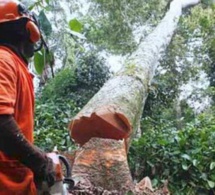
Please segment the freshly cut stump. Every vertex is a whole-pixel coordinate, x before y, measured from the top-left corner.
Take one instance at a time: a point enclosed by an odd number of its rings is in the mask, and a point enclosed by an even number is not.
[[[168,195],[169,193],[166,185],[164,188],[155,191],[152,187],[151,181],[147,176],[137,184],[135,185],[132,180],[127,160],[127,154],[124,140],[119,141],[112,139],[92,138],[78,150],[75,153],[75,157],[73,163],[72,173],[72,177],[75,182],[75,188],[70,190],[70,195],[124,195],[130,192],[134,195]]]
[[[72,176],[76,183],[82,184],[90,188],[93,186],[102,188],[109,191],[115,191],[125,192],[135,188],[134,186],[130,172],[127,161],[127,155],[124,141],[119,141],[111,139],[93,138],[90,141],[83,145],[81,149],[76,152],[76,156],[74,162],[72,172]]]

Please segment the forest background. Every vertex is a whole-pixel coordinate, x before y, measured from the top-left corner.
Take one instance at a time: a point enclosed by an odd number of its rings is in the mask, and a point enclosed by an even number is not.
[[[203,194],[214,193],[215,187],[215,88],[215,10],[214,1],[206,0],[191,9],[186,9],[183,14],[170,44],[162,56],[152,83],[141,120],[141,124],[138,133],[132,143],[128,155],[130,169],[134,180],[138,181],[145,176],[150,177],[155,188],[168,180],[170,191],[174,194]],[[127,59],[140,43],[159,23],[169,8],[170,0],[137,0],[133,1],[127,0],[98,0],[78,1],[64,0],[60,1],[50,0],[24,1],[30,8],[37,12],[43,33],[50,48],[49,54],[44,51],[36,53],[32,62],[32,69],[37,75],[36,84],[35,143],[47,152],[52,151],[55,146],[61,151],[72,151],[77,147],[68,134],[68,124],[71,120],[90,99]]]

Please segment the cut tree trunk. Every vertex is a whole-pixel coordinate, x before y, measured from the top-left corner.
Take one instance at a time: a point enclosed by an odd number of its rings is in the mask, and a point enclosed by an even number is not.
[[[82,194],[86,195],[90,194],[95,195],[105,194],[116,195],[124,195],[128,192],[138,195],[149,194],[153,195],[157,194],[161,195],[165,195],[170,194],[166,186],[158,190],[154,190],[150,179],[146,177],[137,184],[135,185],[132,180],[129,169],[127,161],[127,154],[125,148],[125,142],[112,139],[93,138],[76,151],[76,157],[73,166],[72,176],[75,182],[75,188],[70,190],[70,194],[77,195]]]
[[[89,187],[96,186],[100,186],[109,191],[114,190],[126,193],[125,192],[131,189],[134,189],[134,185],[131,177],[130,172],[127,161],[127,156],[125,148],[125,143],[122,141],[118,141],[111,139],[93,138],[85,144],[84,144],[82,148],[76,152],[76,158],[73,167],[72,174],[74,179],[76,183],[81,183]]]
[[[120,149],[123,155],[127,153],[129,148],[129,144],[138,127],[151,82],[159,60],[161,56],[170,42],[177,25],[182,12],[182,8],[197,4],[201,0],[174,0],[170,5],[170,9],[160,23],[150,35],[142,42],[137,50],[131,57],[120,71],[101,88],[101,89],[76,116],[75,116],[70,125],[70,133],[75,142],[82,146],[89,141],[92,137],[120,140],[125,141],[125,149]],[[85,158],[84,155],[88,155],[89,160],[85,161],[80,161],[85,163],[85,173],[89,176],[88,178],[93,185],[100,186],[106,188],[106,173],[109,169],[114,170],[114,167],[94,170],[95,176],[90,176],[94,166],[99,167],[112,159],[111,154],[114,156],[114,150],[110,150],[108,154],[105,152],[101,153],[102,149],[92,147],[91,151],[87,150],[84,152],[78,154],[75,160],[74,165],[73,175],[82,175],[83,171],[82,172],[83,164],[79,161]],[[110,171],[108,178],[112,179],[111,183],[117,184],[117,188],[123,189],[126,185],[127,178],[130,178],[128,167],[123,169],[117,169],[114,171]],[[127,162],[127,158],[124,157],[125,163],[119,158],[119,162],[112,163],[110,166],[117,164],[117,168],[121,166],[124,167]],[[94,155],[99,153],[101,161],[96,162],[92,160],[91,155]],[[122,182],[121,173],[123,171],[128,174]],[[112,185],[112,190],[115,190],[116,185]],[[111,190],[110,185],[107,189]],[[100,182],[99,180],[104,180]]]

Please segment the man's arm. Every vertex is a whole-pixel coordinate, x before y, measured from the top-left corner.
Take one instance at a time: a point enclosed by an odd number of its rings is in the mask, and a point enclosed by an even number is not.
[[[35,179],[39,182],[42,181],[47,181],[50,187],[51,186],[55,183],[54,182],[55,174],[52,160],[47,157],[46,154],[38,149],[29,142],[26,139],[21,132],[17,124],[12,115],[0,115],[0,150],[8,156],[13,158],[21,162],[22,164],[31,169],[34,174]]]

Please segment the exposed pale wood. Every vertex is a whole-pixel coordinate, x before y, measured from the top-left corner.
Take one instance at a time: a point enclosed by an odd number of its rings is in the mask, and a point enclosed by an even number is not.
[[[83,146],[80,150],[76,152],[76,158],[74,162],[72,171],[73,179],[77,182],[85,183],[90,186],[102,187],[107,190],[127,191],[131,189],[134,189],[134,185],[131,177],[130,172],[127,161],[127,155],[124,142],[122,141],[118,141],[110,139],[93,138],[85,144]]]

